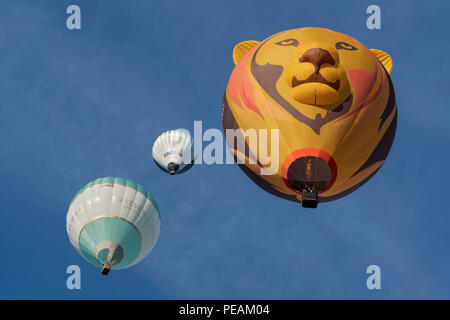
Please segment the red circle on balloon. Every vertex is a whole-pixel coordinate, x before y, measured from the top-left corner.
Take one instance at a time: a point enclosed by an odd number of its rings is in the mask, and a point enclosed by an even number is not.
[[[294,161],[300,158],[307,157],[312,157],[319,158],[325,161],[328,165],[331,171],[332,175],[331,181],[325,189],[318,192],[319,193],[325,192],[331,188],[335,181],[337,176],[337,166],[335,161],[331,155],[324,151],[320,149],[312,148],[302,148],[294,151],[286,157],[282,165],[282,177],[285,184],[288,188],[300,194],[302,193],[291,185],[288,180],[288,172],[289,168]]]

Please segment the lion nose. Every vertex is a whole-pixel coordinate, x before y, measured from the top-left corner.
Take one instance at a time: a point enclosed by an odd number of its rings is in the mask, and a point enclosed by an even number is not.
[[[331,65],[335,65],[335,61],[332,56],[327,50],[320,48],[313,48],[308,50],[300,57],[299,62],[303,63],[305,62],[309,62],[313,64],[315,68],[315,70],[317,73],[321,65],[327,63]]]

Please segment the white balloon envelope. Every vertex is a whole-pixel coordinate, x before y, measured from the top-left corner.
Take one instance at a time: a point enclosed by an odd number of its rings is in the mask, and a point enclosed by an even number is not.
[[[97,266],[102,267],[102,273],[106,275],[110,269],[120,269],[129,267],[139,262],[148,255],[156,243],[160,233],[161,221],[158,206],[149,192],[142,186],[129,179],[110,177],[106,177],[90,182],[77,193],[71,203],[66,218],[66,228],[71,243],[80,254],[88,261]]]
[[[152,152],[154,160],[160,169],[171,174],[171,175],[183,173],[190,169],[194,163],[194,157],[193,140],[188,130],[184,129],[168,130],[160,135],[155,141],[153,145]]]

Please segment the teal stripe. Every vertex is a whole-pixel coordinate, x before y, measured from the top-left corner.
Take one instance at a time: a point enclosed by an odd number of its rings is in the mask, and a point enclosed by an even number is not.
[[[110,241],[116,243],[122,247],[124,254],[123,259],[118,263],[112,266],[113,269],[125,267],[134,262],[140,252],[142,240],[136,228],[128,222],[118,218],[112,217],[103,217],[92,221],[85,226],[80,235],[80,248],[84,256],[94,265],[101,266],[94,252],[96,246],[104,241]]]
[[[132,180],[119,177],[105,177],[103,178],[99,178],[95,180],[90,182],[80,189],[73,198],[71,204],[75,198],[87,189],[96,185],[109,183],[112,184],[118,184],[133,188],[144,195],[148,199],[152,202],[154,206],[157,210],[159,215],[159,207],[157,203],[153,197],[147,189],[143,186],[137,183]]]

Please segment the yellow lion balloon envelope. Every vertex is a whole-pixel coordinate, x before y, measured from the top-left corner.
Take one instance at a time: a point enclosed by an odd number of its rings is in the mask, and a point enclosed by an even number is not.
[[[239,43],[234,49],[233,58],[236,65],[229,80],[223,102],[222,114],[224,131],[231,129],[241,132],[245,142],[245,149],[239,148],[235,139],[227,139],[228,144],[241,169],[261,188],[279,197],[293,201],[302,202],[304,207],[316,207],[317,203],[335,200],[347,195],[368,181],[381,167],[392,145],[396,129],[397,108],[393,86],[389,74],[392,69],[392,60],[388,54],[380,50],[366,48],[361,42],[347,35],[325,28],[300,28],[280,32],[261,42],[247,41]],[[265,129],[269,137],[271,129],[279,129],[277,169],[273,174],[261,174],[262,170],[268,167],[254,143],[249,143],[249,130],[256,130],[257,138],[261,138],[261,129]],[[267,138],[267,150],[271,150],[271,140]]]

